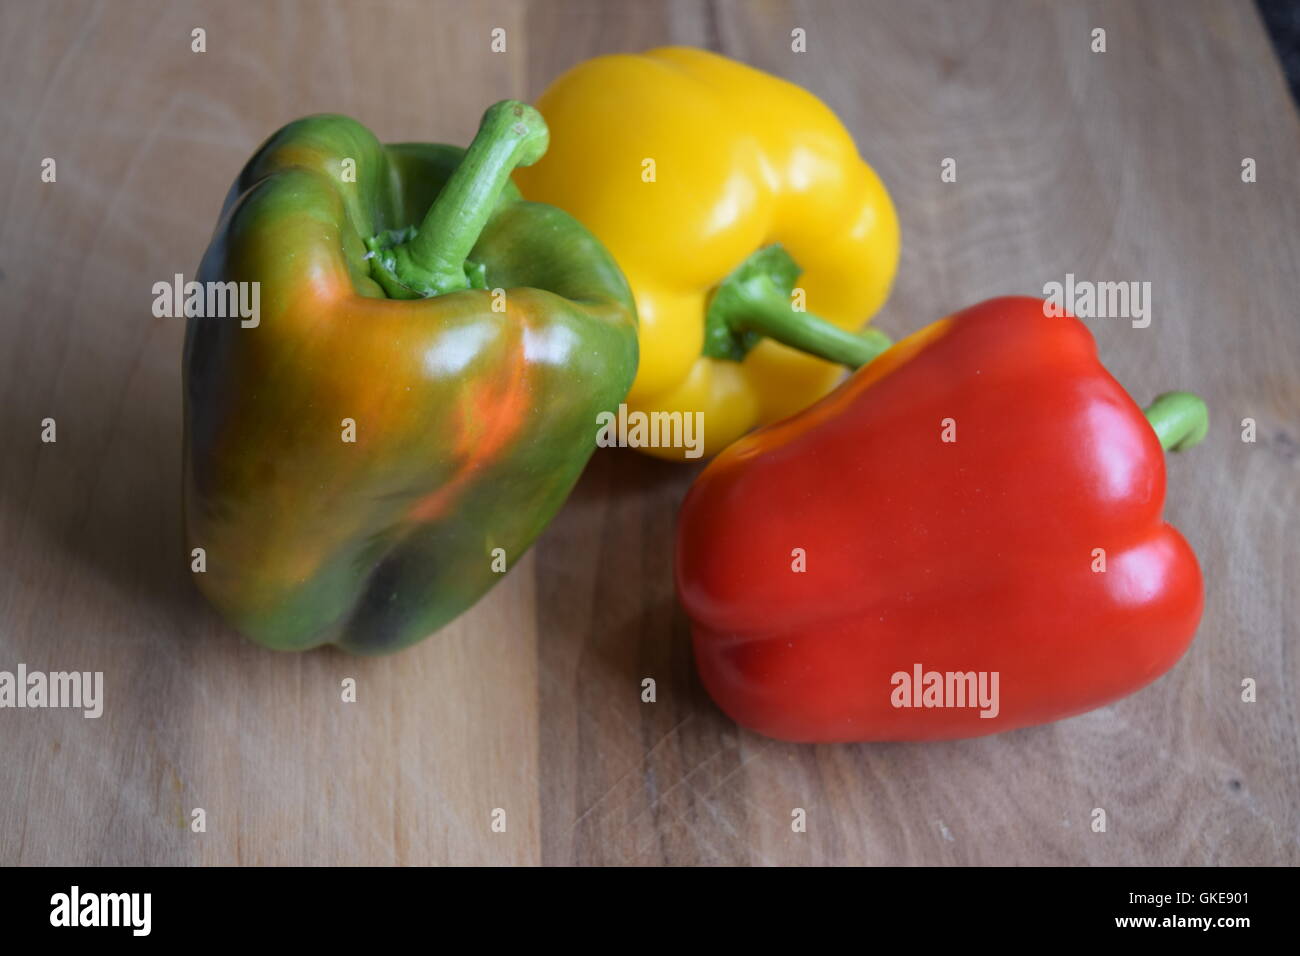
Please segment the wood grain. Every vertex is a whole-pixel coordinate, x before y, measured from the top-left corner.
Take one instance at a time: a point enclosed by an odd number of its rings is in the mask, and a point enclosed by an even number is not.
[[[62,710],[0,710],[0,864],[250,863],[1293,864],[1300,862],[1296,515],[1300,507],[1300,327],[1293,300],[1300,274],[1300,123],[1250,3],[827,3],[817,2],[185,3],[54,1],[0,7],[0,544],[0,669],[103,670],[107,706],[98,721]],[[391,659],[275,655],[237,639],[196,596],[179,542],[180,321],[151,317],[152,283],[195,268],[230,180],[260,139],[290,118],[327,109],[355,115],[387,140],[467,141],[486,103],[536,95],[558,71],[590,55],[673,42],[709,46],[808,86],[839,112],[896,197],[905,244],[899,283],[879,322],[898,335],[991,294],[1037,291],[1063,276],[1152,282],[1154,322],[1143,331],[1116,320],[1091,321],[1104,361],[1139,400],[1168,387],[1196,387],[1212,406],[1211,438],[1170,466],[1167,513],[1198,550],[1207,582],[1207,612],[1193,649],[1171,673],[1138,695],[1078,719],[981,740],[929,745],[790,746],[741,731],[712,706],[693,673],[687,626],[672,596],[673,515],[695,472],[624,452],[600,452],[539,546],[488,598],[434,639]],[[489,52],[488,30],[507,29],[507,53]],[[790,52],[794,26],[808,30],[808,54]],[[42,158],[57,158],[58,183],[40,182]],[[1259,680],[1258,703],[1240,702],[1244,677]],[[190,52],[192,27],[207,29],[207,53]],[[1088,50],[1094,26],[1107,29],[1107,53]],[[1092,808],[1108,810],[1108,833],[1090,831]],[[942,158],[958,160],[958,182],[940,182]],[[58,443],[39,441],[44,417],[58,421]],[[357,679],[358,702],[341,702],[340,680]],[[1258,182],[1241,182],[1242,157],[1258,161]],[[1239,440],[1244,417],[1258,421],[1257,443]],[[642,678],[657,680],[658,701],[641,703]],[[207,811],[207,833],[189,831],[193,808]],[[808,832],[790,831],[794,807],[808,811]],[[491,831],[493,809],[507,811],[506,833]]]

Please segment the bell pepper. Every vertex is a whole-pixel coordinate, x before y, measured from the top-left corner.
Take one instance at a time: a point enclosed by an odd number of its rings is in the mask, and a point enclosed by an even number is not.
[[[850,367],[862,365],[889,345],[882,332],[852,335],[885,301],[899,260],[899,229],[894,207],[879,177],[860,157],[851,137],[831,110],[812,94],[786,81],[713,53],[691,48],[663,48],[640,55],[608,55],[584,62],[558,78],[537,102],[553,133],[554,146],[546,158],[515,176],[526,196],[563,207],[590,228],[615,256],[633,287],[640,321],[641,363],[626,405],[631,413],[702,414],[704,455],[715,453],[758,424],[781,419],[826,394]],[[690,457],[680,446],[642,449],[669,460]]]
[[[329,642],[365,654],[393,651],[427,636],[470,606],[518,560],[564,500],[594,448],[597,415],[618,407],[635,373],[637,348],[633,299],[616,263],[588,231],[556,207],[523,201],[508,177],[515,165],[533,162],[547,149],[547,127],[534,108],[508,101],[489,108],[469,151],[443,144],[382,145],[368,129],[341,115],[317,115],[288,124],[258,150],[234,183],[198,275],[201,281],[260,283],[260,318],[256,324],[206,316],[189,319],[184,352],[185,524],[200,589],[240,631],[273,649],[301,650]]]
[[[1190,447],[1206,434],[1205,405],[1187,392],[1162,396],[1144,413],[1099,362],[1092,336],[1077,318],[1045,316],[1042,300],[1015,297],[990,300],[934,324],[904,340],[805,412],[742,439],[713,461],[690,490],[680,511],[676,558],[677,593],[693,624],[693,648],[702,682],[719,706],[737,722],[771,737],[806,742],[950,739],[983,735],[1053,721],[1105,705],[1155,680],[1179,659],[1194,637],[1204,600],[1196,556],[1178,531],[1162,520],[1166,470],[1161,449]]]

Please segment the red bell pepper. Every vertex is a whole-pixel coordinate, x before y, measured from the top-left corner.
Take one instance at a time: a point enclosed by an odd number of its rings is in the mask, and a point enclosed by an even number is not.
[[[1192,641],[1204,604],[1196,555],[1176,529],[1162,520],[1166,448],[1189,447],[1206,434],[1205,405],[1187,392],[1162,396],[1145,414],[1100,363],[1089,330],[1074,317],[1047,316],[1038,298],[999,298],[971,307],[904,339],[821,402],[730,447],[696,480],[679,517],[676,573],[679,598],[692,621],[696,661],[705,686],[720,707],[739,723],[766,735],[793,741],[925,740],[978,736],[1056,720],[1107,704],[1155,680],[1176,662]]]

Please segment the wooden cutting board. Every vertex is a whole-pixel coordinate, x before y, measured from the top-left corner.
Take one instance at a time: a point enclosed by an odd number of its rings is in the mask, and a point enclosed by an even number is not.
[[[0,7],[0,618],[0,669],[104,671],[103,717],[58,710],[0,710],[0,864],[252,863],[1297,864],[1300,828],[1296,653],[1300,490],[1300,124],[1256,11],[1249,2],[1129,3],[548,3],[93,3],[62,1]],[[899,281],[878,325],[896,336],[995,293],[1036,293],[1063,276],[1152,282],[1152,326],[1093,320],[1103,360],[1140,401],[1169,387],[1196,388],[1210,403],[1213,430],[1203,446],[1170,462],[1167,512],[1199,552],[1207,583],[1207,610],[1194,646],[1174,671],[1134,697],[1077,719],[986,739],[930,745],[791,746],[740,731],[712,705],[693,674],[686,623],[672,596],[671,543],[675,511],[696,471],[623,452],[598,453],[563,513],[502,585],[439,636],[391,659],[360,660],[332,651],[280,656],[239,640],[197,597],[180,543],[180,321],[151,317],[152,283],[195,269],[230,181],[257,143],[288,119],[325,109],[354,115],[386,139],[467,142],[486,103],[536,96],[561,69],[592,55],[672,43],[709,46],[811,88],[841,115],[897,200],[905,239]],[[42,419],[57,420],[57,443],[40,441]],[[43,158],[57,159],[57,183],[41,182]],[[640,701],[644,677],[657,680],[657,702]],[[940,163],[957,159],[957,182],[941,182]],[[506,30],[506,53],[489,51],[494,27]],[[1243,679],[1258,681],[1258,702],[1241,701]],[[806,30],[807,53],[791,52],[792,29]],[[206,53],[191,52],[193,28],[206,29]],[[1242,418],[1256,420],[1258,441],[1242,442]],[[1106,29],[1107,51],[1090,51],[1095,27]],[[1257,182],[1241,181],[1245,157],[1256,160]],[[806,810],[807,832],[792,832],[794,809]],[[1107,811],[1106,833],[1090,827],[1096,807]],[[357,681],[356,703],[341,701],[347,677]],[[194,809],[204,809],[206,832],[191,831]]]

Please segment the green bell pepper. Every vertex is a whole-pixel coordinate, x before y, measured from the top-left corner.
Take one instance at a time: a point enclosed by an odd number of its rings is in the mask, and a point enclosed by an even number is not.
[[[523,201],[509,174],[544,154],[548,134],[540,113],[510,100],[490,107],[469,150],[430,144],[381,145],[367,129],[343,116],[317,115],[288,124],[259,149],[234,183],[199,271],[199,283],[259,283],[257,322],[192,314],[183,351],[185,530],[197,584],[218,610],[244,634],[271,648],[297,651],[329,643],[363,654],[391,652],[426,637],[472,605],[518,560],[561,506],[594,448],[598,414],[616,409],[634,378],[637,362],[636,314],[629,288],[615,261],[584,227],[558,208]]]

